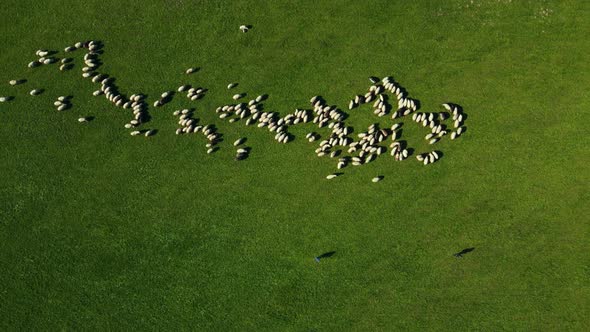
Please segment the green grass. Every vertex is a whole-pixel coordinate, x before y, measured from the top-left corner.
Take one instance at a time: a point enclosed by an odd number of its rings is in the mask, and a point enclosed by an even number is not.
[[[587,122],[590,105],[590,4],[586,1],[298,1],[25,1],[5,0],[0,25],[0,95],[15,95],[14,101],[0,104],[0,281],[0,329],[5,330],[71,330],[88,329],[300,331],[383,330],[483,330],[586,331],[590,328],[589,189]],[[302,135],[313,127],[292,128],[298,139],[286,145],[277,144],[266,130],[215,120],[213,109],[232,100],[224,85],[236,80],[248,95],[270,94],[264,108],[286,114],[318,94],[345,109],[350,97],[367,90],[369,76],[394,76],[422,105],[422,111],[439,111],[441,102],[457,102],[468,112],[467,133],[459,139],[436,144],[446,154],[438,163],[424,167],[413,159],[400,163],[387,156],[365,166],[346,169],[343,176],[328,182],[324,177],[335,170],[335,161],[316,157]],[[183,97],[160,109],[150,109],[153,120],[145,126],[161,130],[150,139],[129,136],[123,125],[130,115],[91,95],[96,86],[80,76],[80,52],[73,71],[60,73],[54,65],[31,70],[26,67],[38,48],[58,49],[87,38],[105,41],[102,71],[113,75],[123,93],[145,92],[153,103],[155,96],[186,83],[208,87],[211,92],[201,101],[190,103]],[[215,122],[227,139],[216,154],[206,155],[203,137],[175,136],[173,110],[193,105],[202,119]],[[253,152],[247,161],[234,163],[232,141],[246,135]],[[410,145],[423,152],[425,132],[404,118]],[[378,120],[367,110],[350,112],[348,123],[358,129]],[[73,94],[73,109],[60,114],[51,103],[61,94]],[[333,249],[337,254],[317,265],[312,257]],[[477,248],[460,260],[451,255],[467,246]],[[8,79],[27,78],[25,86],[9,87]],[[39,97],[30,97],[27,92],[38,86],[48,90]],[[78,116],[96,116],[93,122],[80,126]],[[182,71],[193,65],[202,69],[189,77]],[[254,25],[247,35],[237,31],[240,24]],[[376,185],[369,180],[378,174],[386,177]]]

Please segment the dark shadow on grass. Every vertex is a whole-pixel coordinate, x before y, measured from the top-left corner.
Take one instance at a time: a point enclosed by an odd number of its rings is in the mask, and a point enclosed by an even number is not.
[[[333,257],[332,256],[337,252],[333,251],[329,251],[331,252],[326,252],[316,257],[315,258],[314,260],[319,263],[321,259]]]
[[[475,250],[475,247],[470,247],[472,248],[468,248],[464,249],[457,253],[453,254],[454,257],[458,258],[462,258],[464,254],[470,253],[471,252]]]
[[[247,159],[249,157],[249,153],[238,153],[234,159],[237,161],[239,161]]]
[[[414,101],[416,107],[416,111],[417,111],[421,108],[421,104],[420,100],[416,99],[412,99],[414,98],[411,99]]]

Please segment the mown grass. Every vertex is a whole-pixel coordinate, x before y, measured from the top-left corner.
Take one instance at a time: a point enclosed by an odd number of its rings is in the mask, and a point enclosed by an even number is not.
[[[589,107],[590,6],[584,1],[341,1],[260,2],[150,1],[8,1],[4,4],[0,30],[0,95],[14,95],[14,102],[0,104],[0,308],[3,330],[60,329],[366,330],[585,330],[589,329],[588,154],[585,126]],[[437,143],[445,155],[441,161],[426,168],[413,160],[399,163],[385,156],[366,166],[346,169],[344,175],[333,181],[323,179],[335,169],[335,162],[315,157],[312,146],[302,139],[308,128],[292,128],[298,139],[287,145],[276,144],[267,131],[214,120],[213,108],[231,101],[225,85],[236,80],[249,96],[268,93],[265,109],[286,113],[308,105],[309,97],[318,94],[345,109],[350,97],[367,89],[369,75],[394,76],[427,111],[436,111],[442,102],[454,101],[468,112],[467,133],[458,140]],[[190,104],[180,97],[162,109],[151,109],[152,121],[146,125],[161,131],[150,139],[131,137],[123,127],[129,115],[90,95],[95,87],[81,77],[79,59],[73,72],[61,73],[53,66],[30,70],[26,66],[38,48],[62,49],[73,42],[91,38],[105,42],[102,71],[113,75],[124,93],[142,92],[153,98],[184,83],[208,87],[211,93],[201,101]],[[218,154],[206,155],[203,138],[174,135],[173,110],[193,105],[199,118],[214,122],[227,137]],[[248,160],[236,164],[229,142],[246,135],[253,152]],[[419,151],[424,150],[423,133],[405,118],[408,143]],[[351,112],[349,123],[358,129],[377,120],[367,109]],[[73,109],[58,114],[51,105],[56,95],[73,94]],[[460,260],[451,255],[467,246],[477,248]],[[24,86],[10,87],[7,80],[23,77],[29,80]],[[336,254],[317,265],[314,256],[333,250]],[[33,99],[26,93],[37,86],[48,90]],[[77,117],[95,115],[95,121],[80,126]],[[253,24],[251,32],[242,35],[236,28],[241,24]],[[190,65],[202,68],[189,78],[182,73]],[[369,180],[378,174],[386,177],[376,185]]]

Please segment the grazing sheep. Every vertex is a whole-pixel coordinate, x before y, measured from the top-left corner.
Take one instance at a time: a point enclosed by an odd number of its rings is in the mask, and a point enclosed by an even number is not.
[[[434,144],[438,142],[439,140],[439,138],[432,138],[429,142],[429,144]]]
[[[62,111],[66,110],[66,109],[68,105],[64,104],[61,104],[57,109],[58,111]]]
[[[326,179],[330,180],[335,178],[339,175],[335,174],[331,174],[327,176],[326,175]]]
[[[188,68],[185,72],[188,76],[188,74],[192,74],[196,72],[198,69],[199,68],[191,67],[193,68]]]
[[[32,96],[36,96],[42,93],[44,91],[41,89],[34,89],[30,91],[30,95]]]
[[[85,117],[80,117],[79,119],[78,117],[78,122],[83,123],[88,122],[89,120],[89,118]]]
[[[376,176],[378,177],[374,177],[372,180],[373,183],[376,183],[382,180],[383,178],[383,176]]]
[[[145,137],[153,136],[155,133],[155,131],[153,130],[149,130],[147,131],[146,131],[144,135],[145,135]]]
[[[243,97],[243,95],[241,94],[235,94],[232,98],[235,100],[237,100]]]
[[[192,87],[189,85],[183,85],[178,88],[178,92],[184,92],[190,89]]]
[[[245,139],[246,138],[240,138],[233,143],[234,146],[238,146],[244,143]]]
[[[244,25],[240,25],[239,30],[244,33],[248,32],[249,29],[248,26]]]
[[[239,84],[237,83],[231,83],[227,85],[227,89],[231,89],[237,86]]]

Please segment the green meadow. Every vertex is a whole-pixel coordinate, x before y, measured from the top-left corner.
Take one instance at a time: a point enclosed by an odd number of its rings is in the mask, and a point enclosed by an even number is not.
[[[320,331],[588,331],[590,327],[590,230],[588,125],[590,105],[590,2],[581,0],[317,1],[255,1],[153,0],[141,1],[3,0],[0,24],[0,96],[15,97],[0,104],[0,325],[2,331],[71,330]],[[403,138],[416,152],[443,151],[442,159],[426,167],[414,157],[398,162],[388,152],[366,165],[336,170],[337,159],[318,157],[304,135],[312,130],[327,138],[330,130],[308,123],[289,127],[295,140],[280,145],[268,129],[220,120],[214,109],[232,102],[234,93],[247,93],[245,101],[267,93],[263,109],[285,115],[296,109],[310,109],[310,97],[319,95],[348,114],[346,124],[356,129],[351,138],[375,122],[386,128],[403,121]],[[423,138],[429,130],[406,118],[375,117],[370,104],[348,111],[348,101],[370,88],[369,76],[393,76],[420,105],[420,112],[441,112],[446,101],[461,105],[467,117],[463,136],[431,145]],[[113,77],[122,94],[145,93],[151,118],[141,129],[158,129],[157,135],[132,137],[124,126],[133,114],[91,94],[98,86],[82,76],[84,50],[64,54],[64,47],[93,38],[104,44],[99,71]],[[216,153],[208,154],[203,135],[175,135],[177,120],[172,111],[192,107],[196,118],[216,126],[224,139]],[[59,72],[59,64],[28,68],[38,49],[57,50],[56,57],[73,56],[73,69]],[[179,92],[164,107],[152,107],[160,94],[185,84],[209,89],[204,98],[192,102]],[[233,141],[244,136],[251,151],[247,160],[236,161]],[[58,113],[52,103],[61,95],[71,95],[72,108]],[[459,259],[452,255],[466,248],[476,248]],[[11,79],[27,79],[23,85],[9,86]],[[35,87],[46,90],[37,97],[28,94]],[[240,24],[253,25],[246,34],[239,31]],[[317,262],[313,258],[327,252],[335,253]],[[344,174],[330,181],[325,178],[336,171]],[[190,67],[201,68],[190,76],[183,72]],[[89,123],[78,123],[78,117],[94,117]],[[226,89],[230,82],[240,83],[234,90]]]

